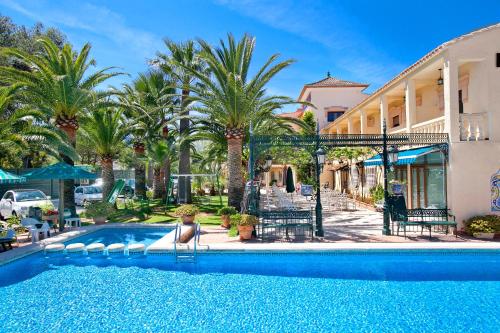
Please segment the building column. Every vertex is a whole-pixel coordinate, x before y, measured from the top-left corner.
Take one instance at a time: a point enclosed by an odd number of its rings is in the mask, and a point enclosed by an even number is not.
[[[351,116],[352,117],[348,117],[347,122],[347,134],[354,134],[353,132],[354,126],[353,122],[353,117]]]
[[[454,59],[446,58],[444,62],[443,75],[444,83],[443,87],[444,103],[445,129],[445,133],[449,133],[450,142],[455,142],[460,141],[459,118],[458,95],[458,62]]]
[[[411,79],[407,79],[405,87],[405,113],[406,129],[408,133],[412,133],[412,127],[416,122],[416,98],[415,85],[415,81]]]
[[[336,133],[338,134],[342,134],[341,131],[341,130],[340,126],[337,126],[336,129]]]
[[[413,207],[412,196],[412,173],[411,164],[407,164],[407,205],[409,209],[412,209]]]
[[[360,130],[361,134],[367,134],[367,116],[365,110],[362,109],[359,111],[360,115]]]
[[[381,117],[380,122],[380,133],[384,132],[383,131],[383,127],[384,119],[387,123],[387,127],[389,127],[388,112],[388,106],[387,97],[384,95],[383,94],[380,98],[380,113]]]

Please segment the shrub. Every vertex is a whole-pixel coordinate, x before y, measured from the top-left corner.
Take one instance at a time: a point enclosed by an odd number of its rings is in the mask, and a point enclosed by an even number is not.
[[[21,220],[19,217],[15,216],[11,216],[6,220],[7,224],[9,227],[10,228],[14,226],[16,226],[20,224]]]
[[[465,221],[465,231],[470,235],[474,235],[472,234],[482,232],[489,233],[496,233],[500,232],[500,216],[492,215],[487,215],[483,216],[476,216],[469,219]]]
[[[92,218],[96,217],[100,217],[109,218],[115,211],[113,204],[106,202],[94,202],[90,203],[85,206],[86,210],[86,216]]]
[[[230,216],[230,221],[231,225],[239,225],[241,223],[242,215],[238,213],[231,215]]]
[[[230,220],[232,225],[245,226],[253,226],[259,224],[259,220],[258,217],[252,215],[244,214],[235,214],[230,216]]]
[[[153,199],[153,190],[147,190],[146,193],[146,198],[150,200]]]
[[[52,203],[48,203],[46,204],[40,205],[39,207],[42,211],[43,215],[56,215],[57,213],[57,211]]]
[[[384,191],[383,186],[379,184],[380,185],[378,185],[374,187],[369,190],[370,194],[370,195],[375,203],[376,203],[383,200],[384,198]]]
[[[230,207],[224,207],[219,209],[218,211],[218,215],[233,215],[237,213],[237,211],[234,207],[228,206]]]
[[[199,213],[199,209],[195,205],[185,204],[187,205],[182,205],[178,207],[175,211],[175,214],[178,216],[194,216]]]

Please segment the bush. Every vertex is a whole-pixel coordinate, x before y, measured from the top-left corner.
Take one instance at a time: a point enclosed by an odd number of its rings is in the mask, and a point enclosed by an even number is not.
[[[90,203],[85,206],[86,210],[86,216],[90,218],[100,217],[109,218],[116,211],[113,205],[113,204],[106,202],[94,202]]]
[[[15,226],[19,225],[21,221],[20,217],[15,216],[11,216],[6,220],[7,224],[9,227],[10,228],[14,226]]]
[[[258,217],[252,215],[244,214],[235,214],[230,216],[230,220],[232,225],[245,226],[253,226],[259,224],[259,220]]]
[[[465,221],[465,230],[467,234],[472,235],[475,233],[483,232],[488,233],[500,233],[500,216],[492,215],[486,215],[484,216],[476,216],[469,219]]]
[[[153,190],[147,190],[146,193],[146,198],[150,200],[153,199]]]
[[[232,215],[237,214],[237,210],[233,207],[229,206],[230,207],[224,207],[219,209],[218,211],[218,215]]]
[[[383,186],[379,184],[380,185],[378,185],[374,187],[369,190],[371,198],[373,199],[374,203],[376,203],[382,201],[384,198],[384,190]]]
[[[194,216],[199,213],[199,209],[195,205],[185,204],[187,205],[182,205],[178,207],[175,211],[175,214],[178,216]]]

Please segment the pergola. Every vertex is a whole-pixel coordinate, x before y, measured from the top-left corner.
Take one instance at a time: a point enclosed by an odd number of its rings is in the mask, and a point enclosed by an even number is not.
[[[411,133],[387,134],[386,126],[384,121],[382,134],[320,134],[318,127],[315,135],[253,135],[252,128],[250,132],[249,175],[250,180],[254,180],[258,166],[256,162],[270,147],[294,147],[303,148],[311,152],[311,157],[315,159],[316,171],[316,205],[315,209],[316,219],[316,232],[319,237],[324,236],[322,221],[322,209],[319,179],[326,149],[345,147],[370,147],[381,154],[383,163],[384,187],[383,235],[391,235],[388,201],[389,196],[388,187],[388,173],[390,165],[395,162],[388,155],[394,155],[401,148],[408,148],[426,146],[437,146],[447,158],[449,138],[447,133]],[[255,189],[252,185],[249,197],[249,211],[253,214],[259,215],[259,196],[255,193]]]

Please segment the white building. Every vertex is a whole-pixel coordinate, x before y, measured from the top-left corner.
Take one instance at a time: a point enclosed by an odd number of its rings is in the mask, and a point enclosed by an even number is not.
[[[397,166],[396,176],[407,183],[407,202],[409,207],[444,206],[450,209],[459,223],[473,215],[499,213],[500,198],[495,197],[499,192],[493,188],[492,180],[500,168],[500,22],[456,38],[437,47],[365,99],[361,90],[353,91],[348,98],[311,87],[305,86],[300,98],[310,98],[314,104],[315,95],[319,95],[317,115],[323,128],[321,133],[338,134],[381,134],[382,123],[386,120],[389,134],[406,133],[447,133],[449,137],[449,155],[447,159],[431,148],[411,162]],[[338,187],[339,171],[326,167],[321,180]],[[338,118],[326,125],[329,108],[336,105],[347,107],[346,111]],[[440,187],[445,190],[438,193]]]

